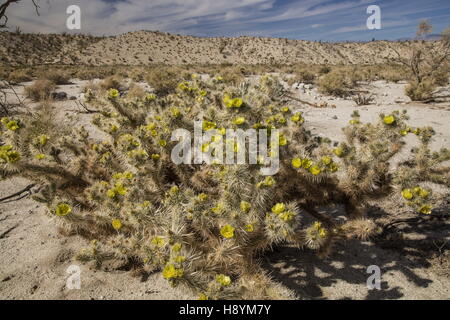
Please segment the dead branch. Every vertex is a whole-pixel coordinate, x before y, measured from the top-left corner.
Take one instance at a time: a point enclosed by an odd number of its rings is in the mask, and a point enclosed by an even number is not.
[[[19,200],[25,197],[26,196],[31,194],[31,189],[37,184],[30,184],[23,189],[15,193],[0,199],[0,203],[3,202],[7,202],[14,201],[9,199],[17,197],[19,198],[15,199],[14,200]],[[8,200],[9,200],[11,201],[5,201]],[[26,193],[25,194],[25,195],[22,194]]]
[[[11,4],[20,2],[22,0],[7,0],[2,4],[0,6],[0,28],[6,28],[6,27],[8,20],[8,16],[6,15],[6,11],[7,9]],[[37,14],[39,17],[39,5],[34,1],[36,0],[32,0],[32,2],[35,8]],[[3,18],[3,22],[1,22],[2,20]]]

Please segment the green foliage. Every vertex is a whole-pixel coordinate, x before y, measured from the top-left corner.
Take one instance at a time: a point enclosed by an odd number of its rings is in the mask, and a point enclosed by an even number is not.
[[[52,113],[44,108],[39,116],[2,119],[1,138],[4,143],[0,152],[1,175],[5,178],[18,175],[43,184],[43,189],[33,198],[48,205],[48,213],[68,229],[93,240],[90,247],[76,254],[81,261],[94,261],[98,266],[107,260],[132,261],[146,271],[161,270],[164,278],[174,286],[182,285],[195,291],[204,299],[258,298],[267,299],[286,298],[288,294],[275,284],[259,265],[257,257],[275,245],[287,242],[314,250],[321,256],[326,256],[333,243],[351,237],[366,239],[376,233],[378,228],[371,220],[363,218],[367,201],[401,193],[404,189],[416,187],[427,181],[448,185],[449,169],[438,165],[449,159],[447,151],[432,155],[427,147],[433,133],[430,129],[412,129],[406,124],[407,116],[403,111],[382,116],[377,123],[362,123],[357,112],[345,129],[346,141],[333,148],[328,139],[316,139],[305,127],[305,120],[301,112],[294,113],[282,96],[282,85],[273,77],[263,76],[258,83],[229,86],[217,76],[205,82],[193,74],[190,80],[179,83],[171,94],[146,94],[145,98],[122,99],[116,89],[92,94],[89,99],[99,112],[93,119],[93,123],[103,134],[96,139],[83,127],[68,128],[50,119]],[[203,130],[219,129],[214,139],[226,139],[226,129],[257,128],[271,132],[275,128],[280,129],[280,170],[275,176],[261,176],[260,170],[264,163],[250,165],[175,165],[171,159],[171,152],[176,142],[170,141],[174,129],[183,128],[193,132],[194,120],[203,116]],[[391,171],[389,162],[402,148],[404,135],[415,132],[422,143],[409,161],[401,164],[396,172]],[[343,224],[330,215],[318,211],[319,207],[339,204],[344,206],[349,221]],[[430,194],[411,207],[427,214],[432,198]],[[235,153],[244,147],[233,141]],[[277,156],[273,148],[271,157]]]

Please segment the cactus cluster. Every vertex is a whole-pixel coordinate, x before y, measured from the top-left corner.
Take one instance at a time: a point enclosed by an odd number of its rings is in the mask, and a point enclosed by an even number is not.
[[[441,166],[450,156],[448,149],[433,154],[427,146],[433,134],[432,128],[409,128],[405,111],[381,116],[377,123],[363,123],[356,112],[344,130],[346,141],[334,146],[330,139],[315,137],[305,126],[306,119],[283,98],[283,86],[274,78],[264,75],[258,83],[227,86],[220,77],[204,80],[196,74],[178,85],[175,93],[159,95],[149,93],[143,98],[131,98],[114,88],[105,93],[90,91],[87,97],[91,106],[100,112],[93,117],[94,128],[64,127],[50,119],[45,106],[39,115],[1,119],[0,175],[5,178],[17,175],[41,183],[43,187],[33,198],[47,205],[49,214],[65,227],[91,240],[91,246],[78,253],[77,258],[83,261],[92,260],[99,264],[110,259],[130,260],[147,272],[158,270],[173,286],[182,285],[195,291],[201,299],[256,298],[284,298],[283,293],[259,265],[258,257],[276,244],[291,243],[327,255],[333,243],[349,237],[367,238],[377,232],[376,224],[365,217],[364,206],[368,201],[398,194],[415,210],[427,214],[431,212],[432,193],[421,185],[428,181],[448,186],[449,168]],[[194,132],[194,120],[203,120],[203,131],[218,130],[212,139],[226,139],[225,133],[229,129],[279,130],[279,152],[268,147],[270,156],[280,157],[280,170],[275,176],[262,176],[260,169],[265,163],[230,165],[217,163],[200,165],[190,164],[175,165],[171,159],[171,152],[177,142],[171,140],[172,131],[181,128]],[[420,138],[420,146],[414,149],[410,159],[401,163],[394,172],[389,162],[403,147],[405,134],[414,133]],[[342,204],[348,218],[345,222],[317,209]],[[234,142],[234,152],[246,147]],[[92,137],[92,130],[97,130],[96,139]],[[204,144],[201,151],[208,151]]]

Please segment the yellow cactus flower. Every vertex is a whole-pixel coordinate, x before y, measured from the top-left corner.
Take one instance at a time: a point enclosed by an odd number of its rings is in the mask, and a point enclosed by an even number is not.
[[[276,205],[271,208],[272,212],[276,214],[280,214],[285,211],[286,208],[284,204],[282,203],[277,203]]]
[[[332,162],[332,158],[328,156],[323,156],[321,159],[323,164],[324,163],[326,165],[330,165]]]
[[[119,91],[116,89],[110,89],[108,92],[108,98],[113,99],[115,99],[119,97]]]
[[[202,193],[198,195],[198,197],[199,201],[203,202],[207,200],[208,199],[208,195],[204,193]]]
[[[55,210],[55,213],[56,215],[61,217],[66,216],[72,212],[72,208],[68,204],[64,203],[59,203],[61,204],[58,204]]]
[[[423,214],[430,215],[432,212],[432,207],[429,205],[425,205],[421,206],[421,207],[419,211]]]
[[[45,146],[46,145],[48,140],[48,136],[46,135],[42,135],[38,137],[39,144],[42,146]]]
[[[107,196],[112,199],[116,197],[116,194],[114,190],[112,189],[111,189],[107,191]]]
[[[280,146],[284,146],[287,145],[288,141],[286,137],[282,134],[280,134],[279,137],[279,144]]]
[[[281,111],[285,113],[288,113],[290,111],[289,107],[284,107],[280,109],[282,110]]]
[[[301,168],[302,164],[302,159],[298,158],[294,158],[292,161],[292,165],[293,167],[299,169],[297,168]]]
[[[240,206],[240,210],[245,213],[249,212],[251,208],[251,204],[250,203],[245,201],[241,201]]]
[[[392,125],[396,120],[394,116],[392,115],[388,115],[390,116],[386,116],[383,118],[383,122],[388,125]]]
[[[234,119],[233,122],[236,125],[241,125],[245,123],[245,118],[243,117],[238,117]]]
[[[162,147],[166,147],[167,145],[167,141],[165,140],[159,140],[159,145]]]
[[[229,286],[231,283],[231,278],[228,276],[221,274],[216,276],[216,280],[220,285],[225,286]]]
[[[165,241],[164,238],[157,236],[155,237],[151,240],[151,243],[157,247],[161,248],[162,247],[165,245]]]
[[[203,121],[202,126],[204,131],[208,131],[216,128],[216,124],[215,122],[207,121]]]
[[[181,112],[179,108],[173,108],[171,111],[171,115],[173,118],[177,118],[181,116]]]
[[[302,162],[302,167],[305,169],[309,169],[313,164],[313,162],[309,159],[305,158],[307,159],[303,159]]]
[[[209,151],[210,144],[208,143],[206,143],[202,145],[201,148],[202,152],[206,153],[207,152]]]
[[[232,105],[232,106],[236,108],[240,108],[243,104],[243,99],[241,98],[235,98],[234,100],[233,98]]]
[[[153,160],[159,160],[161,158],[160,154],[152,154],[151,157]]]
[[[120,230],[122,227],[122,223],[119,219],[116,219],[112,220],[112,227],[116,230]]]
[[[173,195],[173,194],[177,194],[179,191],[179,187],[177,186],[172,186],[169,191],[169,193]]]
[[[35,157],[35,159],[40,160],[46,159],[44,158],[46,157],[45,154],[37,154]]]
[[[341,157],[345,154],[344,153],[343,149],[339,147],[339,148],[334,149],[334,151],[333,151],[336,156]]]
[[[209,300],[209,298],[206,294],[202,293],[200,293],[198,300],[202,301],[207,300]]]
[[[409,189],[405,189],[401,192],[404,199],[409,200],[413,198],[413,194],[411,190]]]
[[[245,229],[245,231],[250,233],[254,231],[254,226],[251,224],[247,224],[244,229]]]
[[[176,243],[172,246],[172,250],[175,252],[180,252],[182,247],[182,244],[177,242],[178,243]]]
[[[173,264],[167,264],[163,270],[163,277],[168,280],[173,279],[180,278],[182,277],[184,273],[183,269],[176,268]]]
[[[424,199],[428,198],[429,194],[429,191],[425,190],[426,189],[421,189],[419,193],[419,196]]]
[[[279,217],[283,220],[287,222],[292,220],[294,218],[294,214],[291,212],[287,211],[282,213],[281,213]]]
[[[319,175],[321,172],[320,166],[319,168],[316,164],[315,166],[313,166],[309,169],[311,174],[315,175]]]
[[[235,228],[230,225],[226,224],[228,225],[223,226],[220,231],[221,235],[225,238],[229,239],[234,237],[234,234]]]
[[[183,263],[186,259],[186,257],[184,256],[176,256],[174,259],[175,262],[179,264]]]
[[[6,125],[6,128],[9,130],[14,131],[18,130],[20,128],[17,121],[13,120],[9,121]]]

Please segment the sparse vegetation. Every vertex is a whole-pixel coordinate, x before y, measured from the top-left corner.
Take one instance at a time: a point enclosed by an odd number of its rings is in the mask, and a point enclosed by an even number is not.
[[[26,87],[25,88],[25,93],[27,97],[36,102],[51,99],[51,95],[54,91],[56,87],[55,85],[56,84],[49,80],[36,80],[34,83]]]

